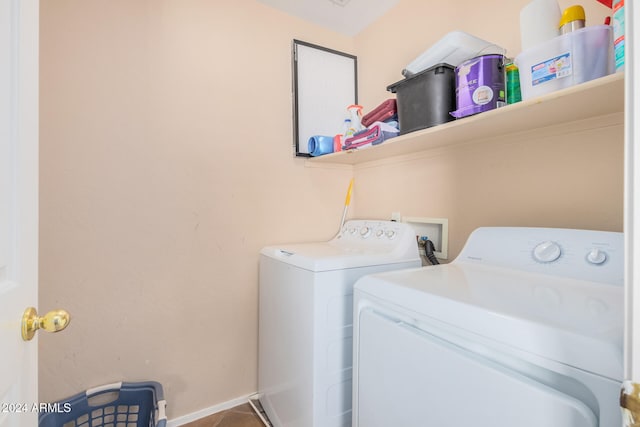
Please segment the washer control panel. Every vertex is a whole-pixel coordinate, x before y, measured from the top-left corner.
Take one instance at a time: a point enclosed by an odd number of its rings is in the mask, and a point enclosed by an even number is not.
[[[384,254],[388,256],[393,255],[403,259],[420,259],[415,232],[412,226],[406,223],[380,220],[349,220],[344,225],[341,231],[329,243],[336,246],[349,253],[368,254]]]
[[[389,221],[359,220],[349,220],[343,227],[336,240],[349,241],[370,241],[374,245],[376,241],[383,242],[391,242],[408,234],[413,236],[413,229],[407,224],[397,222]]]
[[[482,227],[472,233],[459,257],[460,260],[516,269],[532,272],[557,275],[570,278],[622,285],[624,272],[624,242],[623,233],[586,230],[514,227]]]

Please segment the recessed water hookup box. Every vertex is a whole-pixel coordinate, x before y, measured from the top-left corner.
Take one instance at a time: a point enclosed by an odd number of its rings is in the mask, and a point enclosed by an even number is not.
[[[394,212],[391,217],[395,220],[399,220],[402,222],[407,223],[413,227],[417,236],[425,236],[434,243],[435,249],[434,253],[437,258],[442,259],[448,259],[448,218],[416,217],[401,217],[398,212]]]

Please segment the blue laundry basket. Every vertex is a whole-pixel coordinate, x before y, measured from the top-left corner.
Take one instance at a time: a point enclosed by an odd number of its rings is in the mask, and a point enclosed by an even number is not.
[[[122,382],[96,387],[51,405],[51,412],[41,413],[39,417],[39,427],[166,427],[165,403],[162,386],[156,382],[150,381],[148,382]]]

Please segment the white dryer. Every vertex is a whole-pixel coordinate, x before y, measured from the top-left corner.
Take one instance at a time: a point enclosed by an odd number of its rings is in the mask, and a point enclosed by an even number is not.
[[[460,255],[450,264],[371,275],[357,281],[355,288],[353,399],[353,427],[421,426],[453,427],[462,426],[495,427],[612,427],[621,425],[619,394],[623,377],[623,233],[541,228],[480,228],[472,233]]]
[[[414,231],[409,225],[390,221],[353,220],[346,223],[339,235],[327,242],[270,246],[262,249],[260,260],[258,393],[260,401],[272,424],[277,427],[346,427],[351,425],[353,286],[356,280],[366,274],[420,266],[421,262]]]

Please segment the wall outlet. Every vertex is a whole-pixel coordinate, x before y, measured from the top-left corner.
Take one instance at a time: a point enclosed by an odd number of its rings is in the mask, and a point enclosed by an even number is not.
[[[444,218],[412,217],[403,217],[402,222],[407,223],[413,227],[416,234],[416,236],[426,236],[434,243],[435,249],[434,253],[437,259],[448,259],[448,219]]]

